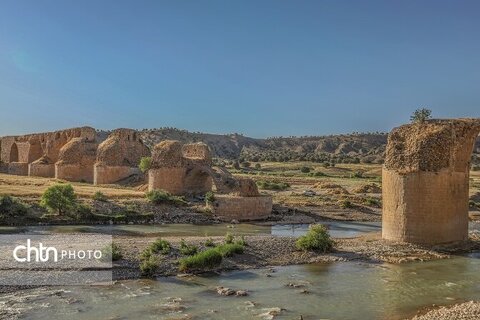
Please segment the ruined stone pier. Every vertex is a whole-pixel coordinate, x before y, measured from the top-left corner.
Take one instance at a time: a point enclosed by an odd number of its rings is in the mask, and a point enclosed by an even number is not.
[[[468,209],[470,161],[475,141],[480,131],[480,119],[457,119],[453,120],[429,120],[425,122],[409,124],[396,128],[389,134],[385,162],[382,175],[383,210],[382,223],[382,236],[386,239],[398,241],[425,244],[439,244],[466,240],[468,236]]]

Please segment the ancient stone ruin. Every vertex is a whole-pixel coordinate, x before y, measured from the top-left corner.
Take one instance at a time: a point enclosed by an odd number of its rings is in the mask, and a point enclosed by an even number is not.
[[[213,213],[225,219],[247,220],[264,218],[270,215],[272,208],[272,199],[268,196],[261,196],[254,181],[249,179],[242,179],[234,178],[226,169],[212,167],[212,159],[208,146],[202,143],[187,144],[183,145],[178,141],[166,140],[156,145],[152,152],[152,163],[149,172],[149,190],[159,189],[167,191],[175,195],[188,195],[203,194],[213,190],[217,192],[215,199],[211,206]]]
[[[212,159],[207,146],[202,143],[190,144],[182,145],[179,141],[165,140],[156,145],[152,152],[152,163],[149,172],[149,190],[158,189],[164,190],[174,195],[193,194],[204,194],[212,189],[211,164]]]
[[[388,138],[385,162],[382,175],[383,202],[382,233],[383,238],[391,240],[424,244],[438,244],[466,240],[468,236],[468,209],[470,161],[475,140],[480,131],[480,119],[456,119],[454,120],[429,120],[425,122],[409,124],[393,129]]]
[[[0,141],[1,159],[4,170],[11,174],[47,177],[55,177],[55,164],[59,159],[60,151],[67,143],[76,138],[81,138],[87,141],[94,141],[96,133],[95,129],[88,127],[83,127],[51,132],[18,136],[3,137]]]
[[[127,129],[117,129],[104,141],[98,147],[96,161],[94,167],[94,184],[108,184],[117,182],[132,175],[140,173],[138,166],[141,158],[150,155],[150,151],[143,143],[135,130]]]
[[[138,164],[141,157],[149,155],[149,150],[139,139],[135,130],[127,129],[116,129],[104,142],[99,138],[95,129],[88,127],[83,127],[45,133],[4,137],[0,139],[1,171],[11,174],[48,177],[72,181],[80,181],[101,184],[114,183],[131,175],[138,173]]]
[[[210,206],[214,214],[228,220],[246,220],[264,218],[270,215],[272,208],[272,199],[268,196],[261,196],[254,181],[247,179],[239,179],[232,176],[225,168],[213,167],[211,154],[208,146],[202,143],[182,144],[177,141],[164,141],[155,146],[152,153],[143,143],[135,130],[127,129],[116,129],[106,138],[101,139],[94,128],[84,127],[45,133],[0,138],[0,152],[1,156],[0,171],[12,174],[46,177],[98,184],[108,184],[117,183],[132,176],[141,175],[138,166],[142,157],[152,155],[152,165],[149,171],[149,190],[160,189],[175,195],[202,195],[212,190],[217,192],[215,200]]]

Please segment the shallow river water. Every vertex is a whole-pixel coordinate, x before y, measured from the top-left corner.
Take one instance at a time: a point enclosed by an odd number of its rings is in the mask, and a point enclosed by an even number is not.
[[[402,319],[413,314],[417,309],[434,304],[447,304],[480,298],[480,260],[472,256],[444,260],[393,265],[385,264],[377,265],[349,262],[281,267],[276,267],[270,277],[266,276],[268,269],[229,272],[221,275],[180,278],[160,278],[156,281],[150,280],[123,281],[109,287],[75,287],[55,288],[63,291],[56,294],[46,294],[33,290],[22,294],[30,295],[27,308],[23,314],[25,319],[188,319],[236,319],[269,319],[269,312],[275,312],[277,307],[284,309],[276,319],[305,319]],[[239,290],[244,289],[249,290],[249,297],[218,296],[214,290],[217,285]],[[0,303],[7,303],[8,297],[0,297]],[[290,287],[290,283],[304,286],[296,288]],[[301,293],[305,289],[310,293]]]
[[[233,225],[229,224],[202,225],[182,224],[168,224],[162,225],[78,225],[44,226],[8,227],[0,227],[0,233],[15,233],[22,232],[30,234],[78,233],[76,232],[89,233],[97,233],[132,236],[164,237],[171,236],[179,237],[198,236],[223,236],[228,232],[237,235],[265,235],[288,236],[300,236],[306,233],[308,229],[308,224],[293,225],[279,224],[280,225],[267,226],[248,224],[237,224]],[[321,222],[328,226],[330,234],[335,238],[355,237],[365,233],[382,230],[380,222]]]
[[[111,286],[76,286],[41,288],[0,295],[0,309],[8,308],[21,313],[23,319],[271,319],[273,313],[280,313],[275,319],[306,319],[403,319],[411,316],[418,310],[435,304],[441,305],[480,299],[480,253],[467,256],[456,256],[451,259],[395,265],[346,262],[279,267],[274,268],[227,272],[221,274],[186,277],[170,277],[153,280],[137,280],[121,281]],[[104,232],[109,228],[115,234],[156,235],[224,235],[226,231],[238,234],[265,234],[298,236],[304,233],[307,226],[280,225],[271,227],[247,225],[236,225],[233,230],[228,225],[212,226],[126,226],[28,227],[27,232],[72,232],[72,228],[88,228],[83,232]],[[381,230],[378,223],[336,223],[330,224],[331,235],[343,237],[358,235],[362,233]],[[215,289],[218,285],[238,290],[247,290],[249,295],[245,297],[229,297],[217,296]],[[472,225],[470,230],[478,230],[478,226]]]

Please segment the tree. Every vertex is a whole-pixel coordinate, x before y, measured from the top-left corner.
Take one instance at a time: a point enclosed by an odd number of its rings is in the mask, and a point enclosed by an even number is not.
[[[422,123],[429,119],[431,119],[431,115],[432,111],[429,109],[425,108],[422,108],[415,110],[411,116],[410,119],[412,123]]]
[[[69,184],[58,184],[48,188],[42,196],[40,205],[52,211],[56,211],[60,216],[71,210],[75,209],[77,204],[76,197],[73,187]]]
[[[144,173],[149,171],[148,170],[151,168],[152,158],[150,157],[142,157],[140,161],[139,166],[140,170]]]

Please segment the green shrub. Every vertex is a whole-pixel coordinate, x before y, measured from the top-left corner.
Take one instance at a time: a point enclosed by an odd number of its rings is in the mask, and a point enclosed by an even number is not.
[[[244,161],[240,163],[241,166],[245,168],[249,168],[251,165],[251,163],[247,161]]]
[[[211,248],[201,252],[192,256],[181,259],[179,267],[180,271],[194,270],[195,269],[205,270],[214,268],[220,265],[222,261],[222,256],[219,251],[215,248]]]
[[[238,244],[242,246],[247,246],[247,243],[244,236],[242,235],[240,239],[240,240],[235,241],[236,244]]]
[[[123,256],[119,247],[116,243],[112,243],[112,244],[102,249],[102,259],[107,260],[116,261],[122,259]]]
[[[379,207],[380,205],[380,201],[378,199],[369,197],[369,198],[364,199],[364,204],[368,206]]]
[[[205,198],[206,204],[212,204],[215,200],[215,196],[213,192],[211,191],[210,191],[205,194]]]
[[[287,183],[281,182],[278,183],[269,181],[259,180],[261,181],[257,181],[257,184],[260,189],[280,191],[288,189],[291,186]]]
[[[361,171],[357,171],[353,172],[350,176],[352,178],[364,178],[364,173]]]
[[[199,248],[193,245],[189,245],[185,243],[184,239],[181,239],[180,248],[180,253],[184,255],[194,255],[197,253],[198,249]]]
[[[97,201],[106,202],[108,201],[108,199],[106,195],[100,191],[99,191],[95,192],[95,193],[93,197],[93,200]]]
[[[254,168],[258,170],[261,169],[261,164],[260,163],[256,163],[254,167]]]
[[[306,166],[304,166],[300,168],[300,171],[303,173],[310,173],[311,170],[312,169]]]
[[[166,255],[170,253],[171,247],[168,241],[159,238],[153,242],[150,246],[151,252],[154,253],[160,253],[164,255]]]
[[[340,204],[340,207],[345,209],[349,208],[353,208],[353,204],[350,200],[344,199],[345,200],[341,200],[339,206]]]
[[[472,171],[480,171],[480,165],[475,165],[473,166],[472,167]]]
[[[77,205],[76,210],[76,218],[79,219],[92,219],[93,217],[93,215],[91,207],[85,204],[80,203],[80,204]]]
[[[228,244],[232,244],[234,241],[234,236],[229,232],[227,232],[225,236],[225,243]]]
[[[152,158],[150,157],[142,157],[139,164],[139,169],[144,173],[146,173],[151,168]]]
[[[204,244],[207,247],[214,247],[215,245],[215,244],[212,238],[210,238],[206,240]]]
[[[318,177],[327,176],[324,172],[318,171],[314,171],[316,172],[310,173],[310,176]]]
[[[469,207],[474,208],[478,205],[477,204],[475,201],[471,200],[469,202]]]
[[[152,247],[148,247],[144,249],[140,254],[140,260],[145,260],[150,258],[153,254],[151,248]]]
[[[301,250],[310,251],[319,251],[324,253],[332,250],[334,243],[329,234],[326,227],[323,225],[318,224],[314,224],[309,227],[307,234],[299,238],[296,243],[297,248]]]
[[[184,197],[178,196],[174,196],[167,192],[162,190],[153,190],[146,193],[146,198],[151,202],[157,205],[159,204],[166,203],[174,204],[179,205],[183,205],[187,204],[187,203]]]
[[[75,193],[72,185],[68,184],[58,184],[48,188],[42,196],[40,204],[44,207],[53,212],[57,212],[60,216],[64,214],[75,209],[77,205],[77,201]]]
[[[140,265],[140,269],[141,273],[143,276],[152,277],[154,276],[159,264],[158,260],[155,256],[151,255],[141,261]]]
[[[223,257],[229,257],[233,255],[234,254],[242,254],[244,251],[244,246],[238,243],[225,243],[227,244],[222,244],[216,247],[216,249],[222,256]]]
[[[28,206],[16,198],[12,197],[8,195],[3,195],[5,196],[0,196],[0,217],[4,218],[11,217],[18,217],[25,216],[28,212]]]

